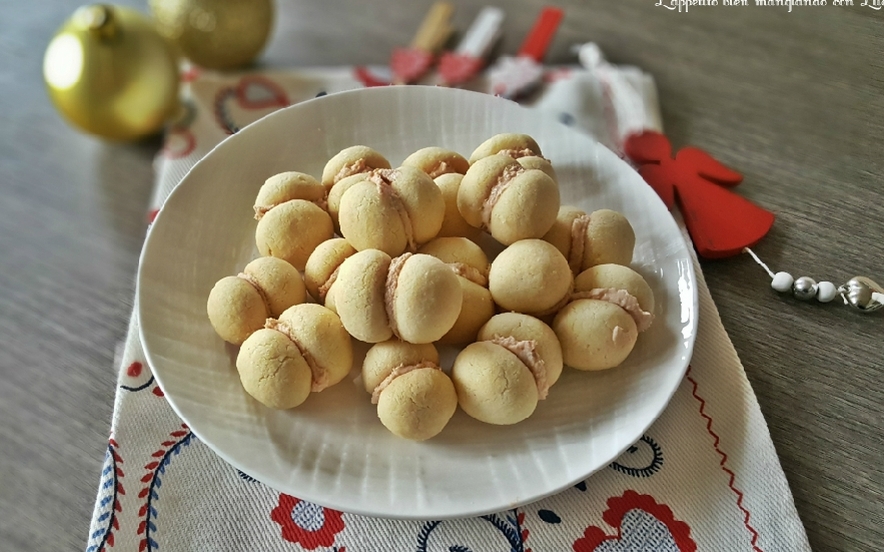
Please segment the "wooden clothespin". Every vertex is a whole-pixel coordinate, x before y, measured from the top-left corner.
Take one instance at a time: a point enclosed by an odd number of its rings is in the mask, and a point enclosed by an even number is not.
[[[409,47],[405,48],[396,48],[392,53],[390,65],[394,84],[403,84],[412,83],[418,80],[427,72],[434,62],[435,56],[450,36],[453,30],[449,22],[454,10],[454,6],[450,2],[440,1],[434,4],[423,21]]]
[[[489,71],[490,93],[514,100],[531,92],[542,82],[543,72],[542,61],[563,16],[563,11],[555,7],[544,7],[529,33],[523,42],[516,56],[505,56],[500,58],[493,68]]]
[[[489,6],[482,9],[454,51],[445,52],[440,58],[438,70],[441,84],[448,86],[454,86],[462,84],[475,76],[481,69],[494,44],[500,38],[500,28],[504,19],[504,12],[499,8]]]

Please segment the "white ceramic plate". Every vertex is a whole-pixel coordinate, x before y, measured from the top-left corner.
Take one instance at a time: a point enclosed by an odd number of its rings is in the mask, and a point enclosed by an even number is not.
[[[224,141],[198,163],[174,190],[152,226],[140,261],[137,296],[142,338],[147,359],[167,399],[193,432],[226,461],[279,491],[346,512],[383,517],[435,519],[480,515],[531,502],[573,485],[609,463],[636,441],[664,409],[687,369],[697,326],[696,282],[686,243],[666,208],[635,171],[605,147],[547,117],[506,100],[462,90],[415,86],[366,89],[320,97],[271,114]],[[634,225],[637,241],[633,266],[647,278],[657,298],[656,319],[622,367],[601,373],[584,373],[568,368],[530,419],[510,427],[480,424],[459,410],[445,430],[429,442],[417,443],[396,438],[381,425],[366,393],[349,378],[289,411],[272,411],[244,393],[234,366],[236,348],[223,343],[213,332],[205,312],[207,294],[217,280],[237,272],[256,255],[252,203],[263,180],[281,171],[296,170],[319,176],[326,160],[345,147],[365,143],[383,153],[395,166],[416,149],[434,144],[468,155],[485,139],[499,132],[523,132],[534,136],[556,168],[564,201],[590,211],[604,207],[622,211]]]

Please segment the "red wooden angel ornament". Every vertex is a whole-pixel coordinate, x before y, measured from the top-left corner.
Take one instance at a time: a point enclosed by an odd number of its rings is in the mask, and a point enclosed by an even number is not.
[[[725,188],[737,186],[743,179],[742,175],[726,167],[704,151],[694,147],[684,147],[672,159],[672,147],[666,136],[657,132],[645,131],[629,136],[624,145],[625,154],[639,166],[639,173],[656,192],[671,210],[676,200],[699,256],[712,259],[733,256],[741,253],[744,248],[753,246],[765,236],[774,222],[775,215]]]

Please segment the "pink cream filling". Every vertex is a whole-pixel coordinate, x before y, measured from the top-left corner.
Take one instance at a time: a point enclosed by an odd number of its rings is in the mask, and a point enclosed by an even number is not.
[[[567,292],[563,296],[556,304],[549,308],[543,311],[536,313],[536,316],[541,317],[556,313],[564,307],[568,303],[572,300],[573,284],[573,280]]]
[[[499,176],[496,182],[490,191],[488,196],[484,201],[482,207],[482,219],[483,225],[486,230],[490,227],[491,217],[494,207],[504,192],[515,178],[525,170],[521,165],[513,164],[506,167]]]
[[[572,272],[576,275],[581,271],[583,259],[586,251],[590,245],[586,236],[586,232],[590,222],[590,215],[584,213],[573,220],[571,227],[571,244],[568,261]]]
[[[385,288],[384,301],[389,325],[393,333],[397,338],[401,338],[395,316],[395,302],[399,276],[402,269],[406,261],[411,257],[412,253],[406,253],[397,257],[393,258],[388,270]]]
[[[265,306],[267,314],[271,313],[270,303],[266,293],[255,278],[251,275],[245,272],[241,272],[236,276],[246,281],[257,291],[263,302]]]
[[[315,360],[303,345],[297,340],[291,327],[283,322],[270,318],[265,323],[265,328],[279,332],[286,336],[298,349],[311,371],[312,377],[312,381],[311,392],[318,392],[323,390],[328,387],[328,375],[327,370],[317,364]]]
[[[506,155],[514,159],[531,156],[540,156],[529,148],[516,149],[512,148],[498,151],[497,154]]]
[[[342,265],[338,265],[332,272],[324,283],[320,286],[318,290],[319,296],[320,301],[324,303],[326,297],[329,290],[336,280]]]
[[[254,208],[255,215],[254,216],[255,220],[261,220],[266,213],[271,209],[277,205],[255,205]]]
[[[572,299],[593,299],[606,301],[619,306],[628,312],[635,321],[638,331],[642,332],[649,328],[655,316],[652,313],[642,310],[636,297],[630,294],[627,290],[612,288],[597,288],[589,291],[573,293]]]
[[[254,216],[255,220],[261,220],[266,213],[275,207],[282,204],[281,202],[276,204],[266,205],[256,205],[253,207],[255,212]],[[315,204],[325,211],[328,211],[327,197],[324,196],[311,202]],[[295,198],[290,201],[301,198]],[[305,199],[304,201],[309,201]]]
[[[336,183],[342,179],[352,175],[367,172],[369,168],[364,158],[360,158],[353,162],[344,165],[333,178],[333,183]]]
[[[391,169],[375,169],[371,173],[368,179],[377,185],[377,189],[380,196],[388,198],[401,220],[406,237],[408,251],[413,251],[417,248],[414,239],[414,229],[411,219],[403,201],[396,191],[392,186],[392,183],[399,175],[398,171]]]
[[[432,170],[427,172],[428,176],[433,179],[445,174],[457,172],[453,168],[448,165],[445,161],[440,161]]]
[[[478,269],[468,264],[457,262],[452,263],[448,263],[448,265],[455,274],[473,282],[482,287],[487,287],[487,277]]]
[[[375,388],[372,393],[371,404],[378,404],[381,393],[397,378],[410,372],[422,369],[430,369],[441,370],[441,367],[430,361],[423,360],[418,363],[413,365],[400,365],[394,368]]]
[[[542,400],[547,397],[550,386],[547,377],[547,373],[544,361],[539,356],[536,351],[537,342],[533,340],[527,341],[520,341],[511,336],[504,337],[496,336],[489,341],[503,347],[519,358],[519,360],[524,363],[534,377],[538,392],[538,399]]]

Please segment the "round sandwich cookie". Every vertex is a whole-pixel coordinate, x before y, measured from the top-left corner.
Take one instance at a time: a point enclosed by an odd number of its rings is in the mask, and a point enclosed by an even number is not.
[[[239,275],[226,277],[218,281],[210,291],[207,302],[207,313],[211,324],[217,333],[223,340],[238,345],[255,331],[263,327],[266,319],[279,316],[282,312],[293,305],[303,303],[306,299],[305,286],[300,274],[294,267],[285,261],[272,257],[263,257],[254,260],[247,264]]]

